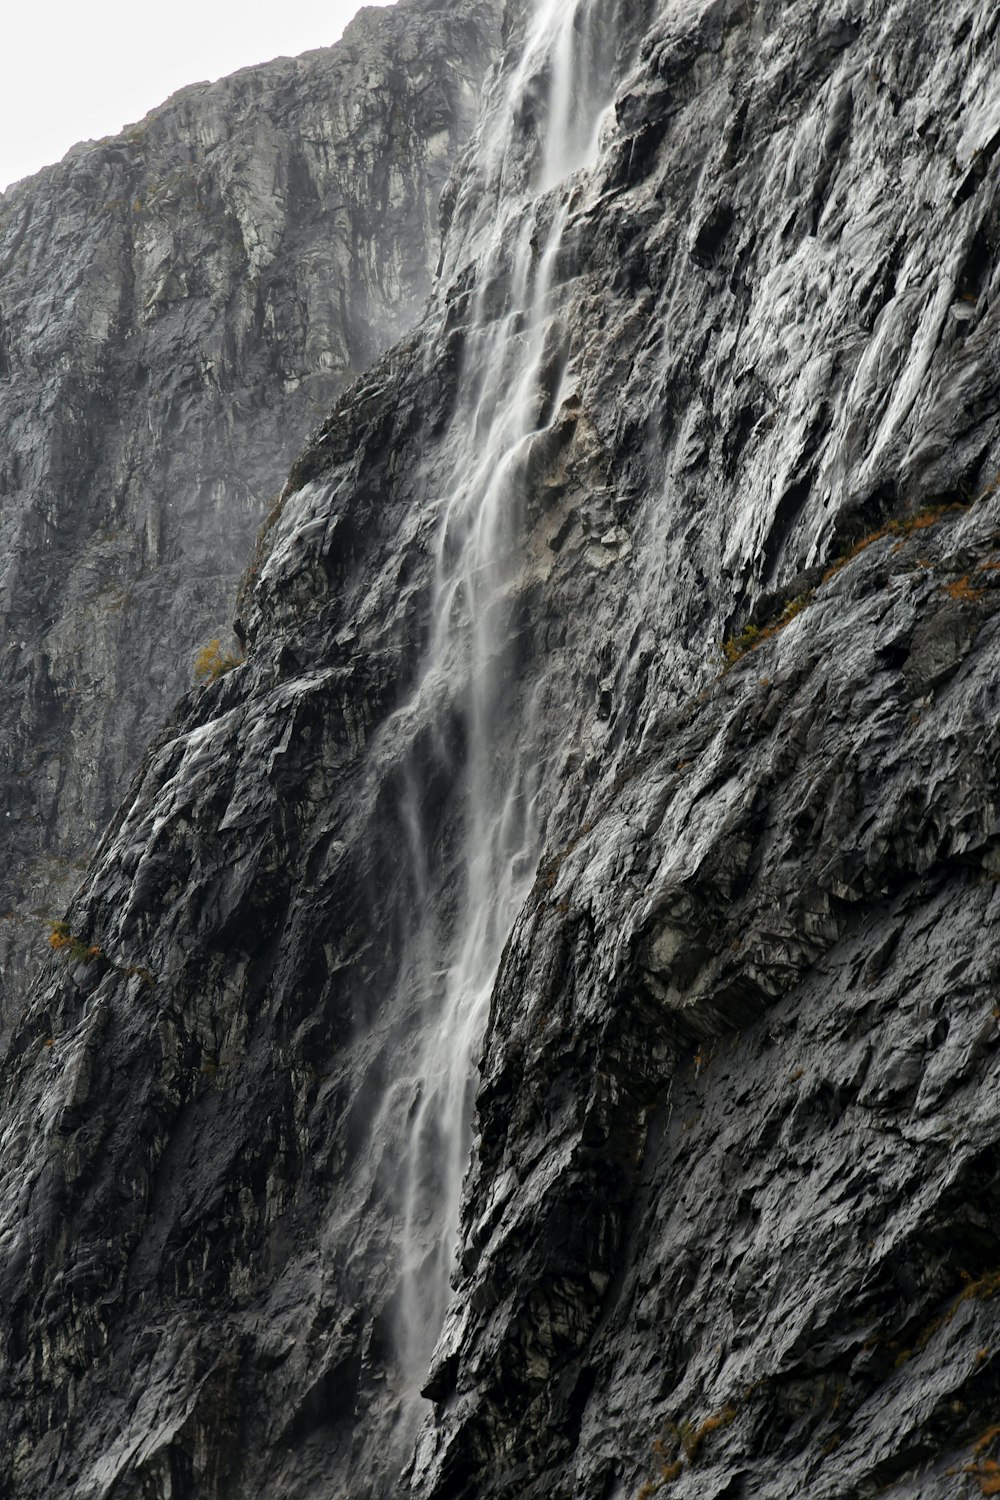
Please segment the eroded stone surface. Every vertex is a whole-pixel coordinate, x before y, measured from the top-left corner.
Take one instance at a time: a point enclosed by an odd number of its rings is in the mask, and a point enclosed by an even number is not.
[[[480,86],[497,44],[496,6],[483,0],[444,5],[408,0],[396,10],[366,9],[337,46],[188,88],[119,137],[75,148],[62,162],[0,197],[0,622],[5,640],[0,738],[0,831],[6,856],[0,904],[5,991],[18,1003],[46,937],[46,920],[60,915],[147,742],[190,680],[197,647],[217,636],[228,651],[233,592],[260,521],[277,496],[292,460],[337,395],[418,318],[440,250],[439,200],[452,163],[473,128]]]
[[[562,406],[532,444],[520,575],[511,597],[520,665],[498,758],[536,737],[547,845],[493,992],[454,1306],[424,1388],[435,1403],[408,1478],[392,1437],[399,1398],[392,1355],[395,1148],[412,1097],[415,1007],[396,975],[409,888],[397,781],[426,741],[426,799],[439,831],[432,890],[447,925],[458,807],[430,740],[462,745],[461,683],[406,713],[420,656],[469,305],[498,205],[484,192],[498,89],[455,183],[441,289],[425,321],[346,395],[299,463],[241,603],[248,662],[186,701],[150,751],[66,920],[102,957],[64,965],[33,997],[6,1058],[0,1191],[5,1443],[13,1492],[128,1497],[346,1494],[611,1500],[651,1482],[680,1497],[952,1497],[978,1489],[961,1468],[996,1415],[997,1137],[997,565],[1000,561],[997,407],[996,15],[979,5],[693,2],[623,7],[617,100],[598,165],[572,198],[574,253],[560,262]],[[718,641],[812,590],[797,616],[720,675]],[[888,518],[974,502],[873,540],[828,578],[832,558]],[[527,102],[504,167],[510,195],[530,192]],[[483,294],[504,307],[503,276]]]

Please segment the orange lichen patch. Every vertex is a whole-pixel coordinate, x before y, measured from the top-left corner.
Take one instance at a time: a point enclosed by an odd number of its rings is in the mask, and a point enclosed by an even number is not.
[[[1000,1435],[1000,1424],[989,1427],[978,1439],[972,1449],[973,1459],[980,1459],[985,1452],[990,1448]]]
[[[943,592],[947,593],[953,599],[966,602],[973,602],[981,598],[986,590],[982,588],[973,588],[968,574],[943,586]]]

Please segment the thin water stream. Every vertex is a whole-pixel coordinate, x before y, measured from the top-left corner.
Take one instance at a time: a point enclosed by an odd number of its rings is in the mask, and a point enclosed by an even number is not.
[[[503,945],[534,876],[540,836],[542,767],[533,748],[533,685],[518,681],[514,621],[517,591],[527,564],[520,548],[531,448],[557,415],[570,378],[554,355],[564,342],[558,269],[572,231],[570,204],[581,174],[596,158],[600,125],[610,99],[616,0],[536,0],[502,106],[491,111],[494,133],[484,146],[498,183],[505,178],[508,154],[523,149],[524,118],[536,120],[531,191],[510,202],[498,192],[501,212],[479,259],[457,404],[444,445],[452,478],[440,501],[429,643],[417,692],[428,700],[459,704],[461,753],[446,749],[456,739],[441,732],[436,751],[460,797],[461,816],[444,920],[435,869],[435,827],[425,808],[425,764],[409,767],[402,811],[415,895],[403,981],[418,998],[421,1038],[401,1181],[402,1279],[397,1333],[404,1392],[419,1415],[419,1395],[446,1312],[456,1248],[461,1190],[469,1158],[476,1059]]]

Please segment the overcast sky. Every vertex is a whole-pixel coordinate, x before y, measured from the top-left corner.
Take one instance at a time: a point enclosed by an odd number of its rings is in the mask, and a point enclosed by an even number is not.
[[[0,99],[0,189],[59,159],[77,142],[120,132],[185,84],[214,79],[246,66],[332,43],[361,6],[360,0],[172,0],[155,5],[146,0],[18,0],[5,6],[2,34],[4,65]]]

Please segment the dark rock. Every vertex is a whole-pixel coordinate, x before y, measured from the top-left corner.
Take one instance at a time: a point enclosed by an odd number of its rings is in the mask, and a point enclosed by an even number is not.
[[[344,395],[295,466],[240,596],[247,662],[185,700],[146,755],[65,921],[104,961],[61,966],[33,991],[6,1055],[0,1161],[3,1456],[10,1494],[220,1499],[250,1494],[618,1500],[637,1495],[843,1500],[873,1493],[944,1500],[989,1481],[996,1444],[1000,1155],[996,1101],[1000,821],[997,608],[1000,547],[995,176],[973,168],[993,148],[999,16],[977,4],[594,4],[565,41],[580,63],[571,95],[517,3],[505,13],[506,54],[451,189],[439,285],[424,320]],[[443,1002],[483,914],[496,920],[469,1010],[483,1022],[476,1114],[451,1302],[435,1349],[455,1139],[435,1102],[448,1075],[462,1116],[468,1039]],[[778,627],[720,672],[721,637],[752,618]],[[955,292],[976,244],[974,314],[955,337]],[[690,251],[723,200],[732,207],[727,232]],[[808,602],[782,625],[774,609],[807,579]]]
[[[45,919],[60,915],[146,744],[189,682],[198,646],[229,635],[233,593],[258,528],[305,439],[337,395],[418,318],[439,252],[435,206],[456,156],[472,129],[480,85],[497,45],[493,0],[406,0],[395,10],[366,9],[338,45],[185,89],[122,136],[77,147],[62,162],[0,196],[0,423],[5,437],[0,467],[0,612],[5,690],[0,722],[0,813],[5,819],[6,864],[0,893],[2,981],[0,1032],[45,947]]]

